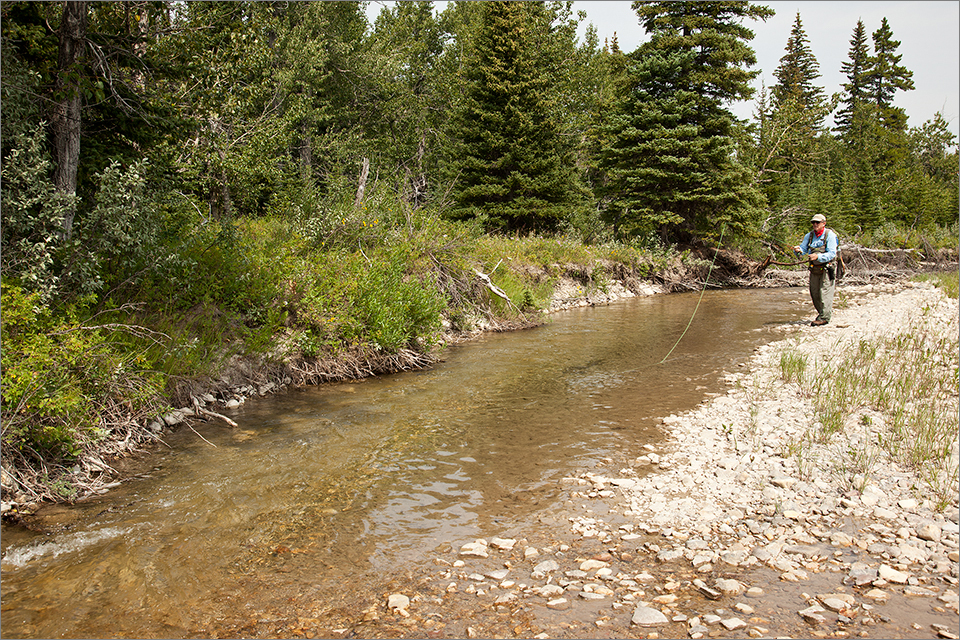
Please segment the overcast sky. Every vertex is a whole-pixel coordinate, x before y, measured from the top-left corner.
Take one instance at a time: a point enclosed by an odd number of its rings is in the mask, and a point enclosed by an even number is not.
[[[960,105],[960,1],[809,1],[787,0],[755,3],[771,7],[777,14],[766,21],[747,21],[756,35],[751,44],[757,55],[757,65],[752,69],[762,71],[755,84],[759,90],[761,80],[769,87],[776,83],[773,73],[778,66],[798,12],[812,52],[820,66],[820,84],[828,95],[841,91],[841,84],[847,81],[839,66],[849,59],[850,41],[859,18],[863,21],[872,54],[872,36],[886,16],[894,38],[901,43],[896,52],[902,56],[900,64],[913,72],[914,90],[896,93],[895,104],[907,111],[909,126],[920,126],[939,111],[949,123],[950,130],[955,134],[960,133],[958,118]],[[616,32],[621,50],[629,53],[647,38],[631,8],[629,0],[575,1],[573,9],[586,11],[587,19],[581,24],[582,34],[588,22],[595,24],[601,44]],[[751,118],[754,110],[753,102],[742,102],[731,107],[739,118]]]
[[[748,21],[756,36],[750,43],[757,55],[757,64],[753,69],[762,71],[755,84],[759,90],[761,80],[769,87],[776,83],[773,74],[785,52],[786,43],[798,11],[812,52],[820,65],[820,84],[828,95],[839,92],[846,79],[839,66],[849,59],[850,41],[858,19],[862,19],[872,53],[872,33],[880,27],[882,18],[887,17],[894,39],[902,42],[896,53],[902,55],[901,64],[913,73],[914,91],[896,93],[895,104],[906,110],[909,126],[920,126],[940,111],[954,134],[960,134],[960,0],[920,1],[840,1],[834,0],[812,1],[786,0],[759,2],[775,10],[776,15],[765,22]],[[581,38],[588,22],[595,24],[601,44],[616,32],[621,50],[629,53],[646,38],[629,0],[576,0],[573,10],[586,12],[587,18],[581,25]],[[732,105],[731,110],[740,118],[751,119],[755,106],[752,101]],[[371,24],[382,6],[393,2],[376,1],[367,6]],[[435,2],[435,10],[442,11],[447,2]]]

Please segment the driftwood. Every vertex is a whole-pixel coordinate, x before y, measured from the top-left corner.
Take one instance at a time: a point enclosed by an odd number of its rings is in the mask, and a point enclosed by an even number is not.
[[[195,409],[198,414],[207,417],[220,419],[224,421],[232,427],[236,428],[239,426],[236,422],[229,418],[221,414],[214,412],[208,410],[199,406],[196,406]]]
[[[493,283],[489,275],[483,273],[476,269],[474,271],[478,277],[482,280],[489,290],[498,296],[504,299],[512,305],[513,303],[507,294]]]

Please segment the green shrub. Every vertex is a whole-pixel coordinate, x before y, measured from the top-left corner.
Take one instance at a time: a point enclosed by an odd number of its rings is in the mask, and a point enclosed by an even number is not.
[[[31,458],[73,459],[87,446],[102,438],[110,428],[112,420],[155,410],[161,385],[160,377],[148,371],[144,356],[116,339],[113,327],[80,322],[77,318],[83,308],[69,309],[65,315],[56,317],[41,303],[39,293],[27,293],[22,288],[3,283],[1,297],[3,310],[0,334],[3,343],[2,358],[2,445],[5,452],[14,451]]]

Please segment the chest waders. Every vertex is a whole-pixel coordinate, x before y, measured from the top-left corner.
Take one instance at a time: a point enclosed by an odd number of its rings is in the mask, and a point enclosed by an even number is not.
[[[832,308],[837,276],[836,258],[827,263],[810,265],[809,269],[810,273],[809,280],[809,290],[813,304],[818,314],[815,322],[829,323],[832,316]],[[829,230],[825,229],[821,250],[826,250]],[[839,257],[839,239],[837,253]]]

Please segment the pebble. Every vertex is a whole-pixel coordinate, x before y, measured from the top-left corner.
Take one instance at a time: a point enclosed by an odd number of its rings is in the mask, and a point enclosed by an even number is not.
[[[668,618],[660,611],[656,609],[642,605],[638,605],[634,611],[631,620],[632,624],[642,627],[657,627],[665,625],[669,623]]]

